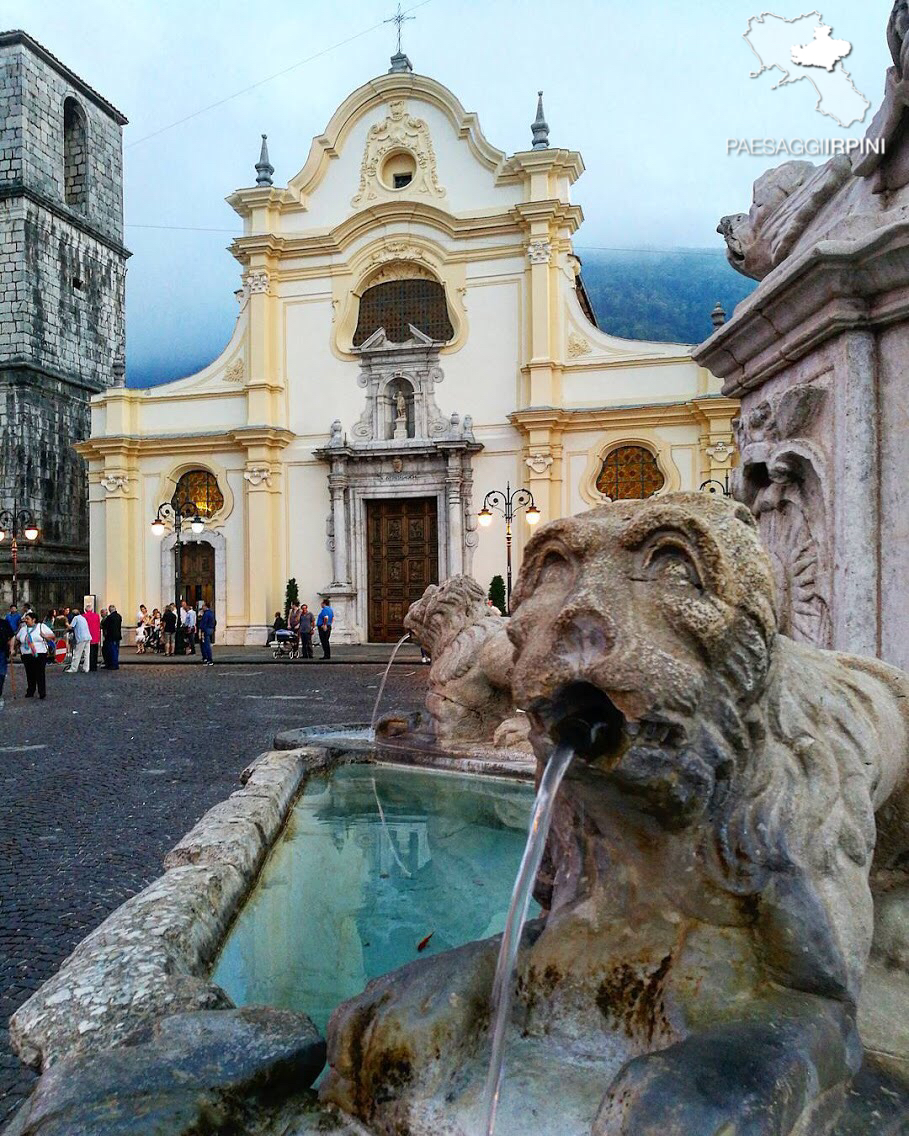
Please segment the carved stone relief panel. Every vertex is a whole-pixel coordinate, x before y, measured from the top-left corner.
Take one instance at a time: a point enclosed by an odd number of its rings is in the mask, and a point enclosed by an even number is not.
[[[436,199],[444,197],[446,192],[439,183],[436,161],[428,125],[425,120],[408,114],[406,99],[397,99],[389,102],[389,113],[383,121],[372,126],[368,133],[361,166],[359,188],[351,202],[354,207],[361,207],[404,188],[409,192]],[[399,152],[410,155],[413,161],[410,179],[403,186],[388,180],[382,171],[387,159]]]
[[[405,344],[390,343],[381,328],[359,348],[360,362],[358,384],[366,389],[366,403],[351,431],[354,443],[384,441],[399,439],[438,439],[451,436],[454,429],[463,434],[464,426],[443,415],[435,401],[435,386],[445,378],[438,361],[438,345],[411,326],[411,340]]]
[[[733,424],[743,460],[735,476],[735,495],[748,505],[756,519],[764,543],[773,563],[777,589],[777,606],[780,629],[792,638],[822,647],[832,646],[830,604],[832,569],[830,536],[825,495],[827,459],[823,449],[811,435],[816,433],[816,421],[827,396],[823,387],[806,383],[747,407]]]

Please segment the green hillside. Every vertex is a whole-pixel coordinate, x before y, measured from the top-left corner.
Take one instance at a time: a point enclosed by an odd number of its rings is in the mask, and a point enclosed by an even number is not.
[[[729,316],[737,304],[756,287],[756,282],[741,275],[730,267],[722,250],[597,251],[578,248],[583,264],[583,280],[602,331],[622,337],[693,344],[703,341],[712,331],[710,313],[719,300]]]

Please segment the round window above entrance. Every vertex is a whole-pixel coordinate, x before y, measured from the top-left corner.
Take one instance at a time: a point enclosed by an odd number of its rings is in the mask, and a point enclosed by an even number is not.
[[[224,498],[214,474],[205,469],[196,469],[185,472],[179,479],[171,503],[185,515],[193,511],[204,519],[210,518],[224,507]]]
[[[611,451],[605,459],[595,485],[599,492],[613,500],[634,499],[643,499],[651,496],[664,487],[665,479],[653,454],[643,446],[622,446]]]
[[[379,174],[380,179],[386,188],[391,190],[402,189],[411,183],[416,173],[416,161],[413,155],[409,151],[398,150],[390,153],[384,158],[380,167]]]

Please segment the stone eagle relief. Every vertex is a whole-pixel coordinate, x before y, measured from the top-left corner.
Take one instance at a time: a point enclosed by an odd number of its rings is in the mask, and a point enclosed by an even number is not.
[[[783,636],[777,623],[773,569],[747,507],[706,494],[680,493],[616,503],[544,526],[528,544],[507,631],[514,648],[512,688],[515,703],[527,712],[540,775],[558,741],[575,745],[535,892],[544,914],[524,932],[496,1136],[531,1132],[605,1136],[842,1136],[877,1131],[872,1111],[855,1120],[862,1096],[852,1083],[864,1060],[855,1017],[868,964],[886,969],[899,999],[909,988],[909,676],[873,659],[823,651]],[[338,1007],[329,1025],[330,1076],[322,1094],[384,1135],[461,1136],[476,1133],[487,1051],[490,991],[499,939],[493,937],[413,964],[373,981],[362,995]],[[885,1077],[880,1053],[865,1059],[863,1078]]]

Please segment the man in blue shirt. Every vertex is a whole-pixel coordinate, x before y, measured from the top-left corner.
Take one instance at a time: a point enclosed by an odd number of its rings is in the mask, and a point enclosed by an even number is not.
[[[201,607],[201,611],[198,621],[198,629],[201,636],[201,652],[203,665],[213,665],[212,645],[216,623],[214,613],[203,600]]]
[[[15,604],[10,604],[8,613],[6,619],[12,629],[14,637],[18,630],[22,619],[22,617]]]
[[[321,607],[316,623],[319,637],[323,652],[322,661],[331,658],[330,645],[330,637],[334,615],[328,598],[322,598]]]

